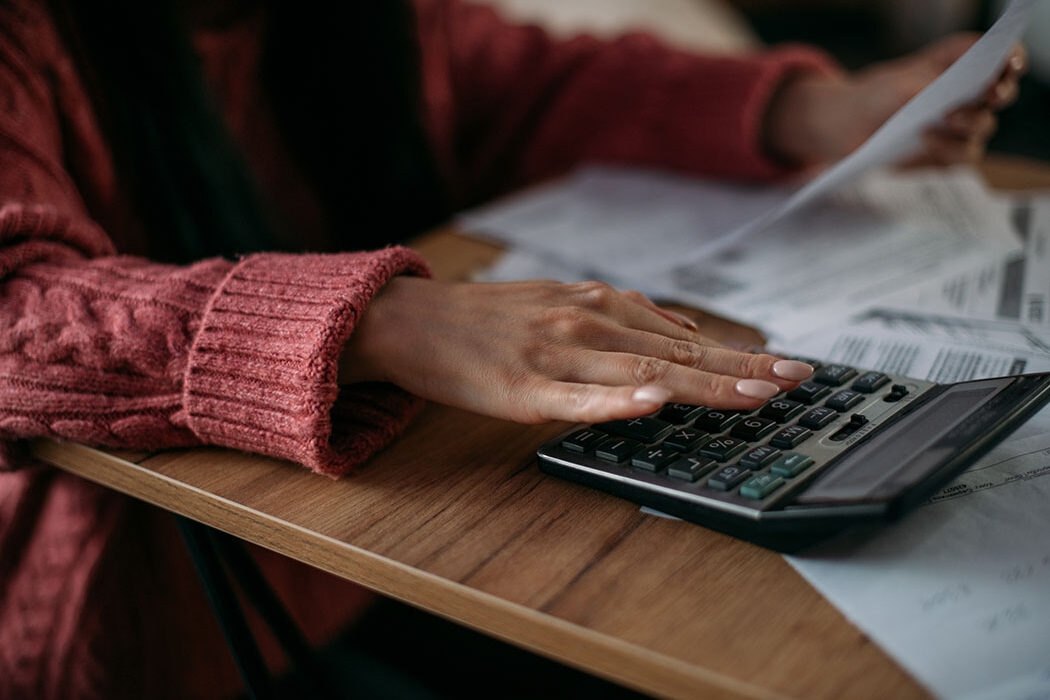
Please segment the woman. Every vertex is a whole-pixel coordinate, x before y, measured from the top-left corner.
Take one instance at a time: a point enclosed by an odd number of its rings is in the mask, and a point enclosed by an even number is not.
[[[167,520],[138,504],[26,460],[23,441],[42,436],[142,450],[210,443],[290,459],[331,477],[349,473],[395,436],[425,398],[516,421],[594,421],[649,413],[667,400],[747,409],[810,375],[803,364],[726,349],[698,335],[692,322],[660,310],[639,295],[593,284],[448,285],[427,279],[426,261],[396,243],[465,205],[563,171],[583,159],[655,164],[720,177],[771,178],[836,159],[854,147],[973,41],[961,37],[904,60],[848,77],[815,51],[793,46],[746,59],[704,58],[670,50],[641,35],[606,44],[586,38],[556,44],[536,29],[506,26],[492,13],[451,0],[325,4],[243,1],[158,3],[7,0],[0,8],[0,463],[12,472],[0,477],[0,695],[15,697],[225,697],[236,691],[237,680]],[[258,555],[315,643],[351,619],[367,597],[355,588],[269,555]],[[944,163],[976,158],[995,124],[991,111],[1011,101],[1024,58],[1019,53],[984,102],[950,114],[915,159]]]

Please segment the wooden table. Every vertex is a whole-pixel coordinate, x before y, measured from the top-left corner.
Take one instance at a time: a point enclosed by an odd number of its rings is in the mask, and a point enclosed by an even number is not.
[[[74,444],[45,441],[34,443],[34,454],[66,470],[359,583],[374,590],[574,666],[660,697],[925,698],[924,690],[793,571],[779,555],[692,525],[644,515],[631,503],[541,474],[532,458],[535,447],[565,428],[564,424],[524,427],[433,404],[358,476],[335,482],[288,463],[221,449],[174,450],[148,454],[108,452]],[[489,263],[498,252],[493,247],[446,231],[421,238],[417,246],[443,278],[456,278]],[[999,158],[984,169],[993,185],[1050,187],[1050,169]],[[703,315],[700,320],[712,334],[756,337],[721,320]]]

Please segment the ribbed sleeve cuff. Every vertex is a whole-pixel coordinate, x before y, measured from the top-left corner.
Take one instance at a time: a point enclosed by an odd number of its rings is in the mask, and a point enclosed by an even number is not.
[[[713,61],[724,65],[713,71],[710,58],[691,75],[682,76],[673,89],[677,96],[676,105],[663,120],[665,132],[678,140],[674,147],[685,169],[701,169],[732,177],[767,179],[781,177],[797,170],[797,166],[775,160],[765,151],[763,141],[764,120],[772,98],[790,76],[797,73],[840,74],[842,69],[826,54],[815,48],[799,45],[786,45],[749,59],[726,58]]]
[[[337,362],[344,345],[371,298],[396,274],[430,275],[422,258],[404,248],[395,247],[373,252],[329,255],[257,254],[244,259],[232,269],[209,302],[190,354],[183,395],[191,429],[205,442],[295,461],[323,474],[337,477],[354,469],[401,431],[422,402],[390,384],[357,385],[341,390],[337,383]]]

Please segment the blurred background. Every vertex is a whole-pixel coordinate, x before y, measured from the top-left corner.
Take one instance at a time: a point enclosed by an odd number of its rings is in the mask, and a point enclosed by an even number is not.
[[[554,34],[566,36],[580,31],[610,37],[633,29],[651,32],[680,47],[699,51],[734,52],[786,41],[801,41],[822,47],[851,69],[877,60],[898,56],[953,31],[986,29],[994,20],[1006,0],[471,0],[494,6],[508,17],[541,24]],[[1025,40],[1033,63],[1029,74],[1023,78],[1018,103],[1001,114],[1000,129],[989,149],[1050,161],[1050,2],[1041,2]]]

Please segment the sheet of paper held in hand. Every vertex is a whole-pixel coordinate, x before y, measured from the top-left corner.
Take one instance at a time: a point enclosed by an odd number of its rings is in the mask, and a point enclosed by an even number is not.
[[[467,230],[488,235],[539,257],[530,261],[518,254],[493,271],[493,280],[525,276],[604,279],[618,285],[639,288],[654,296],[701,305],[759,326],[776,338],[810,320],[845,314],[889,291],[920,282],[925,278],[971,267],[976,257],[988,258],[986,244],[1010,246],[1005,206],[992,201],[977,181],[962,175],[921,179],[923,191],[908,188],[909,179],[875,178],[839,195],[839,201],[817,211],[797,211],[802,205],[843,186],[871,167],[891,161],[914,146],[924,128],[955,106],[974,99],[999,71],[1009,50],[1026,25],[1037,0],[1014,0],[989,32],[940,77],[890,119],[871,139],[849,157],[798,191],[704,183],[665,174],[621,169],[587,169],[570,179],[465,215],[460,223]],[[892,262],[896,277],[888,280],[884,272]],[[808,308],[805,316],[795,313],[800,306]],[[784,252],[797,264],[785,264]],[[736,245],[747,237],[747,247]]]

